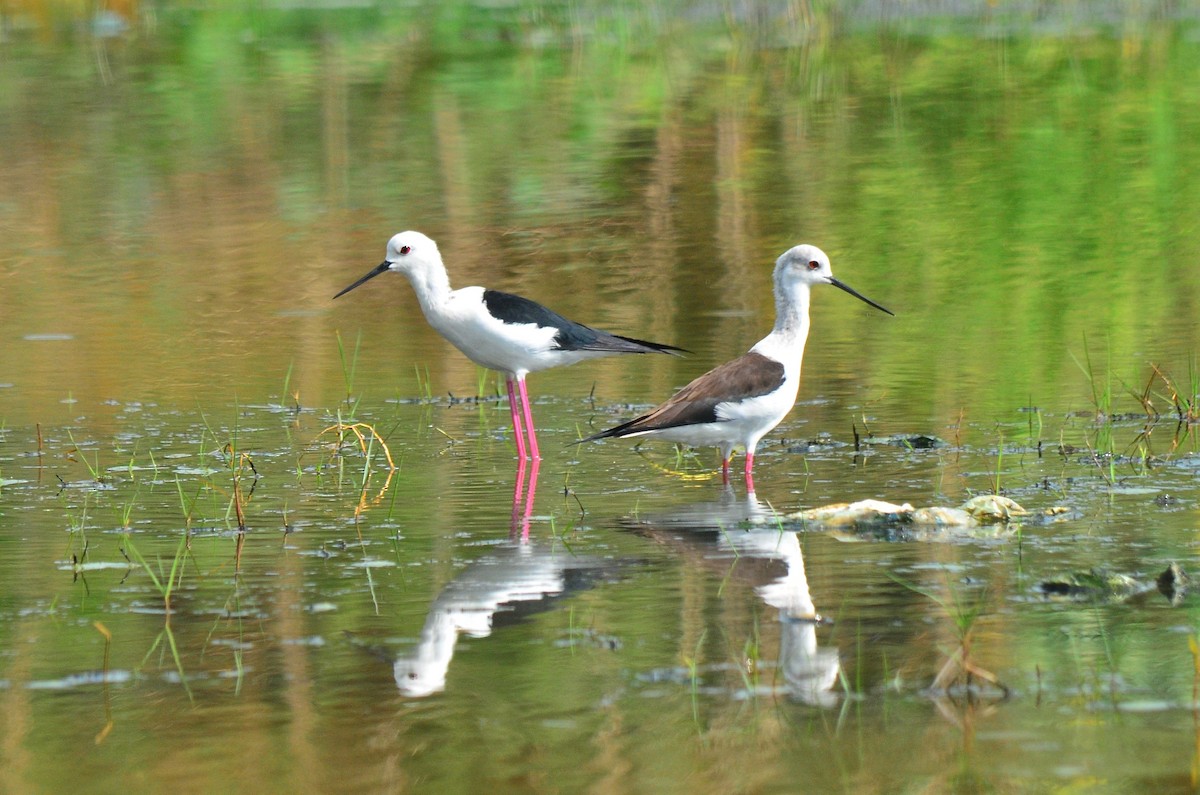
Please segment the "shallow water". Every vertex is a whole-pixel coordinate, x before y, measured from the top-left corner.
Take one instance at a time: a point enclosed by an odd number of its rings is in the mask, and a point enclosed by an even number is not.
[[[757,17],[565,11],[466,7],[421,16],[409,11],[141,11],[122,36],[95,39],[71,21],[17,15],[0,46],[0,583],[0,791],[473,791],[1194,791],[1199,742],[1193,711],[1195,596],[1171,600],[1152,585],[1171,561],[1195,569],[1198,446],[1172,400],[1194,401],[1198,237],[1192,221],[1200,114],[1188,97],[1200,58],[1191,21],[1118,9],[1096,14],[879,18],[865,5],[839,15],[765,6]],[[799,406],[759,449],[755,494],[721,486],[713,451],[572,441],[630,416],[767,333],[773,308],[767,281],[774,256],[801,239],[824,247],[838,277],[897,312],[891,319],[833,290],[816,293]],[[517,291],[600,328],[686,346],[693,355],[601,360],[529,378],[545,461],[518,469],[496,376],[480,372],[429,330],[403,280],[383,277],[333,302],[330,297],[378,262],[388,235],[416,227],[439,239],[454,281]],[[1021,523],[966,533],[854,533],[781,518],[802,508],[868,498],[951,507],[998,488],[1035,514]],[[1134,577],[1147,588],[1129,599],[1049,599],[1039,584],[1095,566]],[[972,685],[932,686],[967,633]],[[389,471],[378,439],[328,431],[341,421],[376,428],[397,466]],[[896,438],[937,437],[929,449]]]

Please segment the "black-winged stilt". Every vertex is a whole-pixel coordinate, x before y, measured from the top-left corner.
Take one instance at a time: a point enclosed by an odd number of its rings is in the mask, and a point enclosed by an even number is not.
[[[388,270],[404,274],[413,287],[425,317],[431,326],[476,364],[505,374],[518,458],[540,458],[525,381],[528,373],[618,353],[671,353],[685,350],[677,347],[620,336],[576,323],[527,298],[477,286],[453,289],[436,243],[421,232],[405,231],[394,235],[388,242],[384,262],[338,293],[335,299]],[[522,427],[522,418],[528,437],[528,452]]]
[[[778,257],[774,271],[774,289],[777,314],[774,329],[742,356],[721,365],[693,380],[668,400],[642,416],[581,440],[645,436],[698,446],[715,445],[721,449],[723,478],[727,481],[733,447],[742,446],[746,450],[745,475],[747,487],[753,491],[752,473],[756,444],[787,415],[796,401],[804,349],[810,326],[809,309],[810,287],[821,284],[832,284],[887,314],[894,314],[833,277],[827,255],[814,245],[797,245]]]

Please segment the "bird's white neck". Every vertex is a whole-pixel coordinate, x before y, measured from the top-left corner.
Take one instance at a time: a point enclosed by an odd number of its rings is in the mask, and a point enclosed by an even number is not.
[[[777,284],[775,292],[776,306],[776,319],[774,327],[770,334],[755,345],[753,349],[784,363],[788,367],[798,369],[809,331],[809,305],[810,291],[806,285],[796,285],[788,287]]]
[[[448,299],[451,292],[449,277],[444,267],[429,267],[405,273],[412,286],[423,311],[427,317],[436,316],[440,308]]]

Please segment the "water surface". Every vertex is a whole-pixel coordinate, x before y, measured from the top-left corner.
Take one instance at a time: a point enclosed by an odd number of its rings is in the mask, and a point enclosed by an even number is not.
[[[1194,791],[1194,596],[1172,601],[1152,587],[1130,599],[1047,599],[1040,583],[1099,566],[1149,585],[1172,561],[1194,569],[1197,452],[1192,426],[1175,416],[1195,399],[1198,111],[1191,94],[1200,62],[1193,21],[1171,7],[1072,9],[880,14],[864,3],[835,12],[767,3],[751,15],[671,6],[624,9],[457,5],[420,10],[134,9],[126,22],[15,14],[0,50],[0,610],[0,789],[119,791],[895,791]],[[714,477],[715,453],[625,442],[570,444],[651,405],[769,331],[773,258],[799,241],[821,245],[839,277],[898,313],[891,319],[833,290],[816,292],[799,406],[759,449],[754,495]],[[500,385],[435,336],[403,279],[381,278],[333,302],[331,296],[378,263],[389,235],[411,227],[438,239],[454,281],[519,292],[602,329],[687,346],[692,356],[609,359],[530,377],[545,461],[518,470]],[[998,488],[1036,514],[1020,525],[932,538],[808,528],[776,515],[864,498],[947,506]],[[967,630],[971,662],[993,677],[932,687]],[[330,430],[356,421],[365,441]],[[896,437],[940,439],[928,449]]]

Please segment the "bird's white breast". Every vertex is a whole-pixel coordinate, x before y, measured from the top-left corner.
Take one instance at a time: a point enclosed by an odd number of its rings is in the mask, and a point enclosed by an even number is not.
[[[786,374],[783,383],[775,390],[764,395],[718,404],[716,408],[717,416],[725,421],[753,426],[770,428],[777,424],[787,415],[793,406],[798,392],[799,379],[797,374]]]
[[[794,404],[798,389],[798,377],[785,378],[784,384],[770,394],[717,404],[715,411],[719,421],[664,428],[630,436],[644,435],[697,446],[729,444],[752,445],[773,428],[788,414]]]

